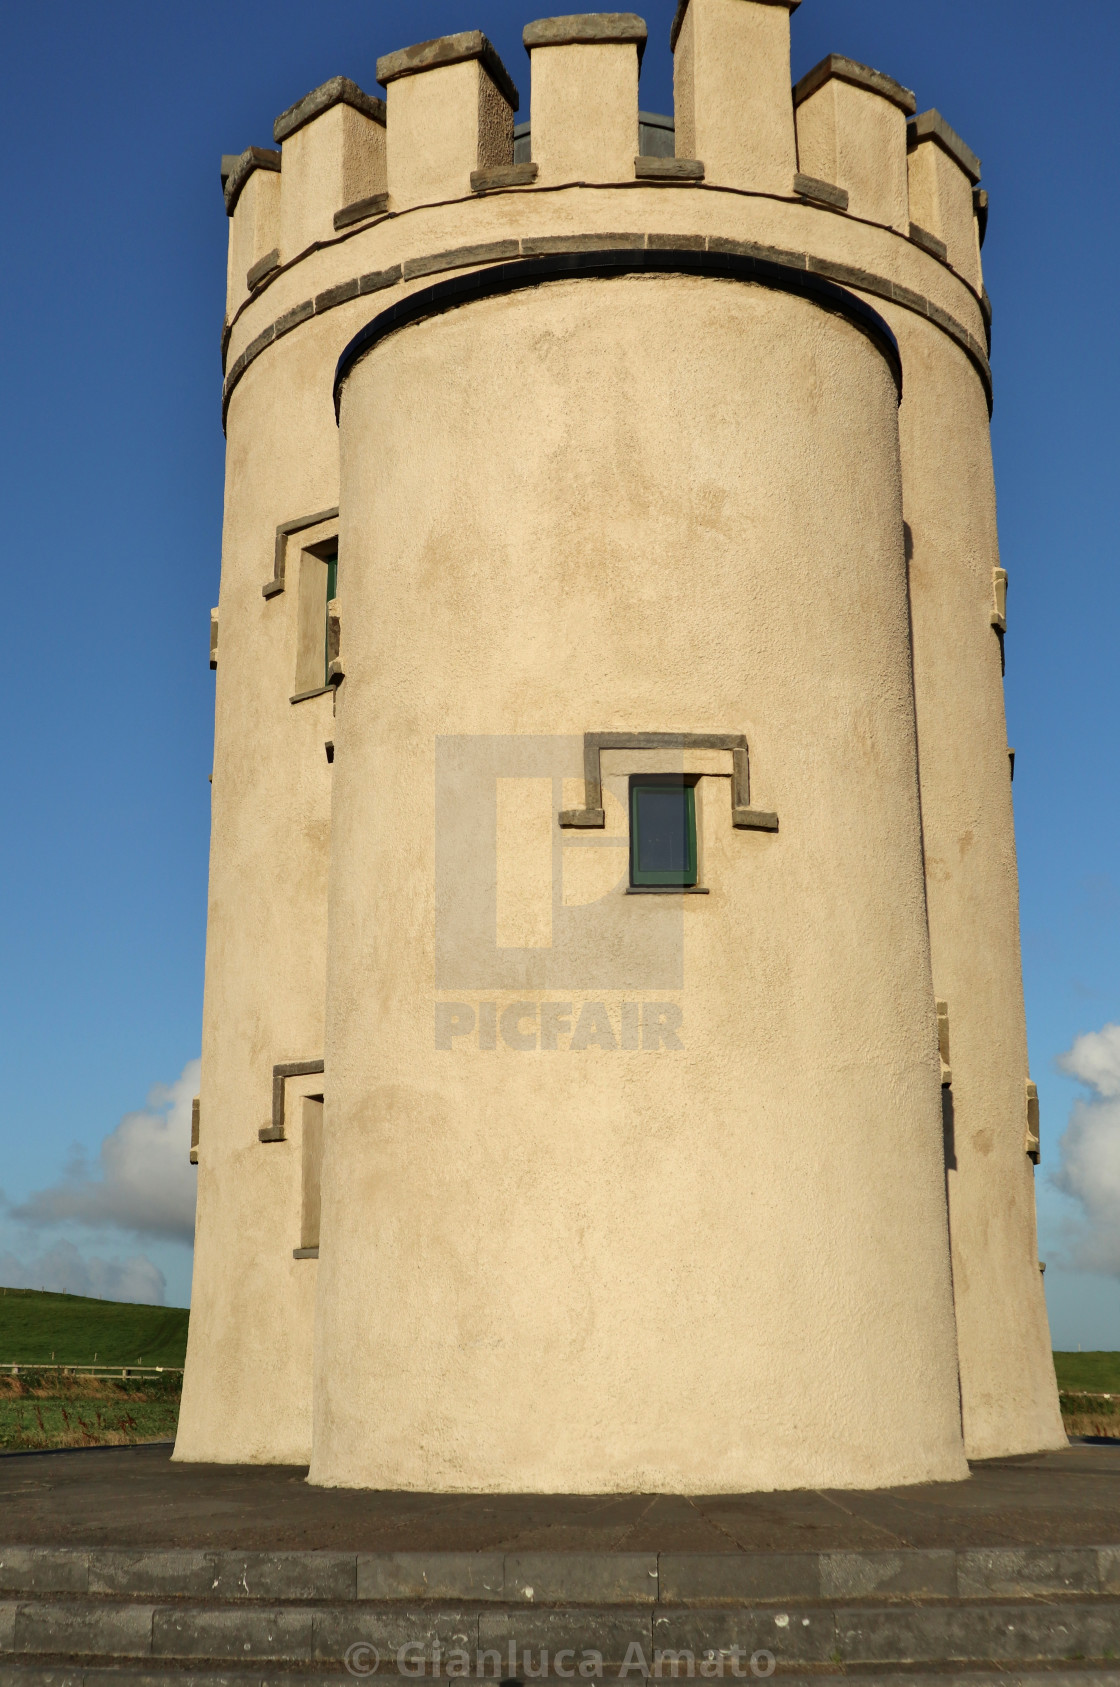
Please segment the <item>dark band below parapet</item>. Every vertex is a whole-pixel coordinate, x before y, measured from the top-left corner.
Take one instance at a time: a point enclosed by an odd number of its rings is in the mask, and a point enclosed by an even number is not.
[[[371,294],[424,275],[503,262],[513,257],[536,257],[563,252],[595,252],[605,250],[673,250],[731,252],[809,272],[905,309],[936,326],[967,356],[981,381],[990,416],[993,405],[993,383],[987,348],[960,322],[923,294],[885,276],[817,255],[703,234],[628,233],[546,236],[478,243],[411,258],[382,270],[351,277],[290,308],[256,335],[227,369],[222,398],[223,429],[234,391],[248,369],[271,346],[307,320],[358,297]],[[991,307],[984,294],[981,303],[986,328],[990,328]],[[274,282],[262,282],[262,294]]]
[[[890,366],[900,401],[902,394],[902,366],[897,340],[886,322],[863,301],[836,284],[805,270],[725,250],[637,249],[631,247],[525,258],[466,273],[410,295],[374,318],[344,349],[337,364],[334,383],[335,412],[338,417],[342,384],[355,364],[382,340],[404,327],[482,299],[558,281],[614,278],[627,275],[666,274],[751,283],[794,294],[843,317],[874,343]]]

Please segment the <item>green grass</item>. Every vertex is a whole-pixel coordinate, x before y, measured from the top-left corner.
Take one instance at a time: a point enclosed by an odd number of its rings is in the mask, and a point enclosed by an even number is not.
[[[113,1445],[174,1438],[181,1394],[181,1375],[172,1369],[160,1375],[93,1377],[87,1373],[47,1367],[23,1370],[19,1375],[0,1373],[0,1451],[19,1451],[59,1447]]]
[[[161,1365],[181,1367],[184,1363],[189,1313],[187,1309],[105,1301],[82,1297],[8,1288],[0,1290],[0,1364],[56,1362],[60,1364]]]
[[[1101,1393],[1108,1392],[1120,1392],[1120,1352],[1097,1351],[1093,1352],[1055,1352],[1053,1356],[1059,1389],[1063,1391],[1082,1390]]]
[[[0,1451],[21,1451],[71,1446],[122,1445],[137,1441],[174,1440],[179,1406],[177,1396],[170,1400],[154,1402],[54,1399],[0,1400]]]

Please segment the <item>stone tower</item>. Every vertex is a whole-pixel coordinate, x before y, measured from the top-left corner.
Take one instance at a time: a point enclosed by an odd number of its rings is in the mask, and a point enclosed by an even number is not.
[[[530,22],[531,112],[485,36],[472,31],[393,52],[377,62],[385,103],[338,76],[277,119],[274,150],[252,148],[222,166],[230,234],[223,401],[228,443],[221,595],[211,634],[217,693],[194,1298],[177,1459],[310,1462],[312,1482],[391,1489],[706,1492],[964,1478],[972,1458],[1063,1446],[1036,1245],[1032,1175],[1038,1137],[1021,987],[1012,797],[1001,679],[1006,601],[996,537],[980,163],[947,122],[887,75],[833,54],[790,90],[790,15],[799,0],[682,0],[674,25],[675,120],[638,112],[645,24],[629,13]]]

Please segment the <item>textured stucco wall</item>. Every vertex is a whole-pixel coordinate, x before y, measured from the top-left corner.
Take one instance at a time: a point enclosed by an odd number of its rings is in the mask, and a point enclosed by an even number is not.
[[[380,1487],[550,1490],[725,1489],[963,1476],[941,1154],[940,1094],[923,894],[894,379],[882,354],[856,329],[812,304],[752,286],[661,276],[566,283],[478,303],[395,334],[359,364],[344,386],[341,425],[347,679],[337,721],[329,940],[324,1245],[318,1286],[314,1482]],[[781,814],[779,836],[732,831],[727,780],[704,779],[701,824],[709,896],[675,900],[683,987],[628,994],[672,998],[683,1010],[680,1051],[529,1051],[435,1048],[434,753],[436,736],[673,729],[748,731],[756,793]],[[625,896],[620,886],[598,903],[604,943],[669,912],[661,899]]]
[[[948,1179],[966,1444],[970,1457],[996,1457],[1018,1444],[1057,1448],[1066,1445],[1053,1380],[1050,1340],[1035,1241],[1033,1168],[1025,1153],[1028,1058],[1021,975],[1016,854],[999,641],[991,622],[994,568],[1000,565],[987,411],[966,360],[932,328],[896,311],[893,318],[910,378],[900,416],[907,521],[911,532],[910,585],[929,915],[936,994],[948,1003],[953,1084],[947,1096]]]
[[[850,191],[846,216],[799,200],[785,5],[691,0],[677,46],[677,152],[706,162],[703,185],[635,183],[620,141],[637,123],[631,47],[538,48],[554,115],[604,108],[569,144],[592,188],[533,185],[475,196],[470,172],[508,159],[512,112],[477,58],[389,82],[387,212],[335,234],[332,214],[381,171],[355,173],[355,113],[326,111],[284,143],[284,169],[251,174],[231,218],[226,360],[228,417],[195,1287],[179,1458],[293,1461],[311,1456],[315,1279],[323,1273],[315,1379],[315,1479],[444,1483],[556,1481],[679,1485],[916,1480],[935,1469],[961,1475],[959,1431],[946,1417],[947,1183],[965,1442],[970,1454],[1015,1454],[1061,1443],[1024,1138],[1027,1066],[1018,947],[1013,822],[990,578],[998,558],[982,351],[985,326],[970,178],[935,138],[906,153],[901,109],[866,89],[829,81],[800,107],[802,163]],[[556,843],[557,931],[573,909],[600,909],[581,952],[610,957],[638,928],[679,938],[690,1032],[683,1050],[549,1051],[437,1051],[416,1002],[430,996],[435,733],[561,735],[575,758],[550,804],[580,805],[578,734],[619,724],[748,733],[754,803],[780,812],[778,836],[731,830],[726,753],[693,751],[706,897],[684,898],[674,921],[614,892],[626,854]],[[560,243],[635,247],[735,243],[859,290],[897,333],[905,376],[900,412],[881,356],[853,329],[806,303],[738,284],[667,278],[579,283],[482,303],[389,340],[352,373],[343,402],[348,458],[343,492],[330,384],[339,352],[377,312],[438,281]],[[342,689],[292,705],[299,642],[298,548],[333,532],[329,524],[289,541],[287,591],[265,601],[276,526],[341,500]],[[570,1378],[581,1354],[618,1350],[624,1373],[652,1378],[639,1405],[608,1382],[591,1419],[563,1381],[552,1416],[535,1422],[533,1379],[494,1359],[523,1332],[551,1376]],[[302,1236],[301,1093],[326,1093],[322,1261],[291,1259]],[[665,1355],[718,1328],[712,1258],[727,1268],[715,1361],[728,1386],[706,1390],[697,1366],[675,1385],[709,1438],[681,1447]],[[324,1053],[330,872],[332,980],[327,1074],[288,1086],[288,1142],[264,1144],[274,1063]],[[909,690],[911,627],[932,964],[914,926],[916,793]],[[944,1168],[933,1029],[933,996],[950,1002],[953,1161]],[[588,990],[548,988],[539,953],[500,1000],[590,1001]],[[605,756],[606,837],[625,842],[626,764]],[[540,788],[525,778],[500,800],[537,838]],[[533,849],[503,896],[512,927],[528,916]],[[283,267],[248,296],[245,270],[278,243]],[[408,1347],[426,1327],[441,1358],[429,1380]],[[881,1325],[916,1355],[885,1377]],[[947,264],[907,237],[911,219],[948,243]],[[430,1258],[447,1296],[428,1305],[415,1273]],[[541,1210],[548,1181],[578,1192],[574,1208]],[[899,453],[911,563],[897,541]],[[626,989],[596,990],[620,1031]],[[803,1401],[829,1423],[806,1449]],[[512,1386],[518,1447],[495,1408]],[[370,1387],[356,1400],[347,1340]],[[389,1412],[380,1441],[370,1431],[382,1392]],[[762,1308],[746,1336],[732,1307]],[[390,1351],[401,1377],[368,1368]],[[654,1097],[673,1122],[652,1130]]]

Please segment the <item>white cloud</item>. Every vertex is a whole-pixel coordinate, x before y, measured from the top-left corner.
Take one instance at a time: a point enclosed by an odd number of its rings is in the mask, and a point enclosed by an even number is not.
[[[1096,1091],[1103,1098],[1120,1097],[1120,1025],[1109,1024],[1098,1032],[1084,1034],[1076,1039],[1071,1049],[1056,1062],[1061,1069]]]
[[[1106,1025],[1101,1031],[1081,1035],[1057,1065],[1096,1093],[1089,1099],[1075,1102],[1068,1125],[1058,1145],[1060,1166],[1051,1176],[1055,1186],[1078,1201],[1084,1218],[1071,1235],[1072,1263],[1078,1268],[1120,1277],[1120,1025]]]
[[[77,1224],[98,1230],[111,1229],[189,1244],[193,1240],[197,1174],[189,1162],[192,1097],[197,1093],[200,1061],[190,1061],[175,1084],[152,1087],[144,1110],[127,1114],[101,1144],[98,1166],[92,1170],[83,1151],[78,1150],[60,1180],[9,1209],[11,1217],[36,1230],[62,1224]],[[106,1270],[130,1270],[90,1260],[88,1269],[103,1265]],[[157,1268],[144,1260],[144,1265],[163,1280]],[[122,1294],[111,1298],[140,1298]]]
[[[44,1289],[51,1292],[81,1295],[109,1300],[163,1304],[166,1290],[164,1273],[142,1254],[123,1261],[84,1256],[72,1242],[62,1240],[30,1260],[23,1263],[8,1251],[0,1255],[0,1284],[13,1288]]]

